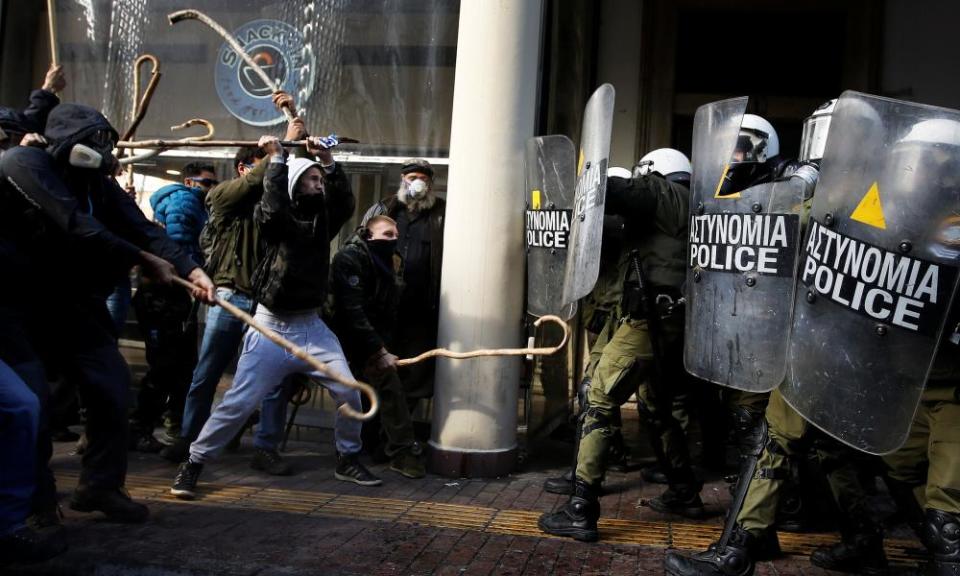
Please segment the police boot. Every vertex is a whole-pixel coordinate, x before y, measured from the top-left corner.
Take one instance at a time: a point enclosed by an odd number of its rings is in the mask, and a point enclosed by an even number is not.
[[[759,539],[736,524],[727,543],[722,547],[719,542],[712,543],[706,551],[693,554],[685,554],[675,550],[669,550],[666,555],[664,565],[666,573],[675,576],[750,576],[754,573],[755,561],[753,550],[760,546]]]
[[[878,527],[863,523],[851,529],[842,531],[842,541],[831,546],[819,546],[811,555],[810,560],[813,565],[830,570],[871,575],[885,574],[888,568],[883,545],[883,537],[882,532]]]
[[[569,495],[573,493],[574,483],[574,473],[573,469],[569,469],[561,476],[549,478],[544,481],[543,487],[546,492],[564,495]]]
[[[669,483],[668,487],[661,495],[649,500],[646,504],[651,508],[662,513],[674,514],[694,519],[702,518],[705,513],[705,508],[700,496],[702,485],[695,477],[691,468],[680,470],[667,470],[667,476]]]
[[[926,576],[960,576],[960,518],[956,515],[934,509],[927,509],[921,539],[932,555],[932,559],[926,564],[925,571]]]
[[[592,542],[598,539],[597,521],[600,514],[597,487],[589,485],[585,482],[577,478],[574,485],[574,492],[566,503],[558,510],[541,515],[538,521],[538,526],[543,532],[554,535],[568,537],[587,542]]]

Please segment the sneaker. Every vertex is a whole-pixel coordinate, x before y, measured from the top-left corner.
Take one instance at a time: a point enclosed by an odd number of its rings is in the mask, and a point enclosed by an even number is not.
[[[287,476],[292,474],[292,467],[286,462],[282,458],[276,450],[269,450],[256,448],[254,455],[249,465],[253,469],[263,471],[271,475],[280,476]]]
[[[33,563],[45,561],[62,553],[68,548],[64,530],[38,530],[25,526],[0,537],[0,566],[15,563]]]
[[[82,433],[78,439],[74,449],[73,454],[81,456],[85,454],[88,446],[88,442],[87,437],[85,433]]]
[[[70,504],[72,510],[83,512],[99,511],[105,514],[107,521],[126,523],[144,523],[149,517],[149,507],[133,501],[123,488],[113,489],[88,488],[78,487],[73,494]]]
[[[177,438],[174,442],[162,449],[159,453],[161,457],[170,462],[178,465],[188,459],[190,442],[183,438]]]
[[[131,450],[143,453],[158,453],[166,447],[161,443],[150,433],[141,433],[143,434],[138,434],[131,438],[130,449]]]
[[[415,479],[425,478],[426,472],[422,456],[409,449],[405,449],[395,454],[391,460],[390,469],[408,478]]]
[[[27,526],[37,531],[53,528],[62,529],[63,512],[58,504],[52,503],[51,505],[42,507],[43,509],[35,511],[27,518],[26,522]]]
[[[179,499],[191,500],[196,498],[196,485],[203,468],[203,464],[194,463],[188,460],[180,465],[176,478],[170,492]]]
[[[180,431],[179,427],[174,429],[164,429],[157,438],[159,442],[166,446],[172,445],[176,443],[181,439]]]
[[[364,486],[377,486],[382,484],[382,481],[363,466],[356,454],[345,455],[337,454],[338,461],[334,476],[337,480],[352,482]]]

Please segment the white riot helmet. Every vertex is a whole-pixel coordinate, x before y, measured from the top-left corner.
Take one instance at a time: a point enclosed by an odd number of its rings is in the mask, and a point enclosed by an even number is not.
[[[764,163],[770,158],[779,155],[779,139],[776,131],[766,119],[753,114],[744,114],[741,124],[734,156],[733,163]]]
[[[818,107],[804,122],[801,140],[799,158],[800,162],[817,162],[823,158],[833,111],[838,99],[832,99]]]
[[[627,169],[622,167],[610,167],[607,171],[607,177],[617,177],[619,178],[630,179],[632,176],[631,172]]]
[[[689,176],[692,171],[691,164],[687,156],[677,150],[669,148],[659,148],[648,153],[640,159],[636,166],[635,171],[635,176],[643,176],[655,173],[665,177],[678,173]]]

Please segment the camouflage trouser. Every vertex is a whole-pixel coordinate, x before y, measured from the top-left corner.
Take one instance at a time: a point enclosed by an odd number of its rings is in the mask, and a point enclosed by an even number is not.
[[[905,444],[897,451],[882,458],[891,469],[889,474],[893,479],[914,487],[914,494],[921,508],[930,508],[954,514],[960,514],[960,404],[956,400],[953,386],[932,386],[925,390]]]
[[[616,328],[597,360],[588,394],[589,409],[583,420],[576,473],[577,477],[590,484],[598,484],[603,478],[605,467],[604,457],[607,453],[614,430],[613,419],[620,406],[635,392],[645,418],[655,421],[660,443],[670,468],[675,471],[689,471],[690,465],[686,441],[683,431],[671,413],[671,382],[656,383],[653,378],[654,372],[653,351],[646,321],[627,319],[617,326],[608,324],[607,331]],[[664,322],[664,339],[667,346],[678,343],[683,329],[677,322]],[[664,369],[667,375],[676,371]]]
[[[765,415],[769,426],[769,439],[760,456],[742,507],[737,516],[737,522],[746,530],[758,533],[774,525],[782,491],[790,476],[790,458],[803,453],[813,442],[822,469],[826,475],[834,499],[848,522],[865,518],[865,492],[859,481],[856,463],[860,458],[854,450],[820,433],[798,413],[787,404],[777,389],[770,393]]]

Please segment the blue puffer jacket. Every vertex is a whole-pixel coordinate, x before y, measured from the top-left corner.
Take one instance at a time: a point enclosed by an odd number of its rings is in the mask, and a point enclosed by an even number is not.
[[[182,247],[199,265],[203,265],[203,258],[199,243],[199,239],[201,231],[208,218],[204,205],[204,193],[198,189],[188,187],[182,184],[171,184],[158,190],[151,196],[150,201],[151,206],[154,211],[154,220],[166,228],[166,233]]]

